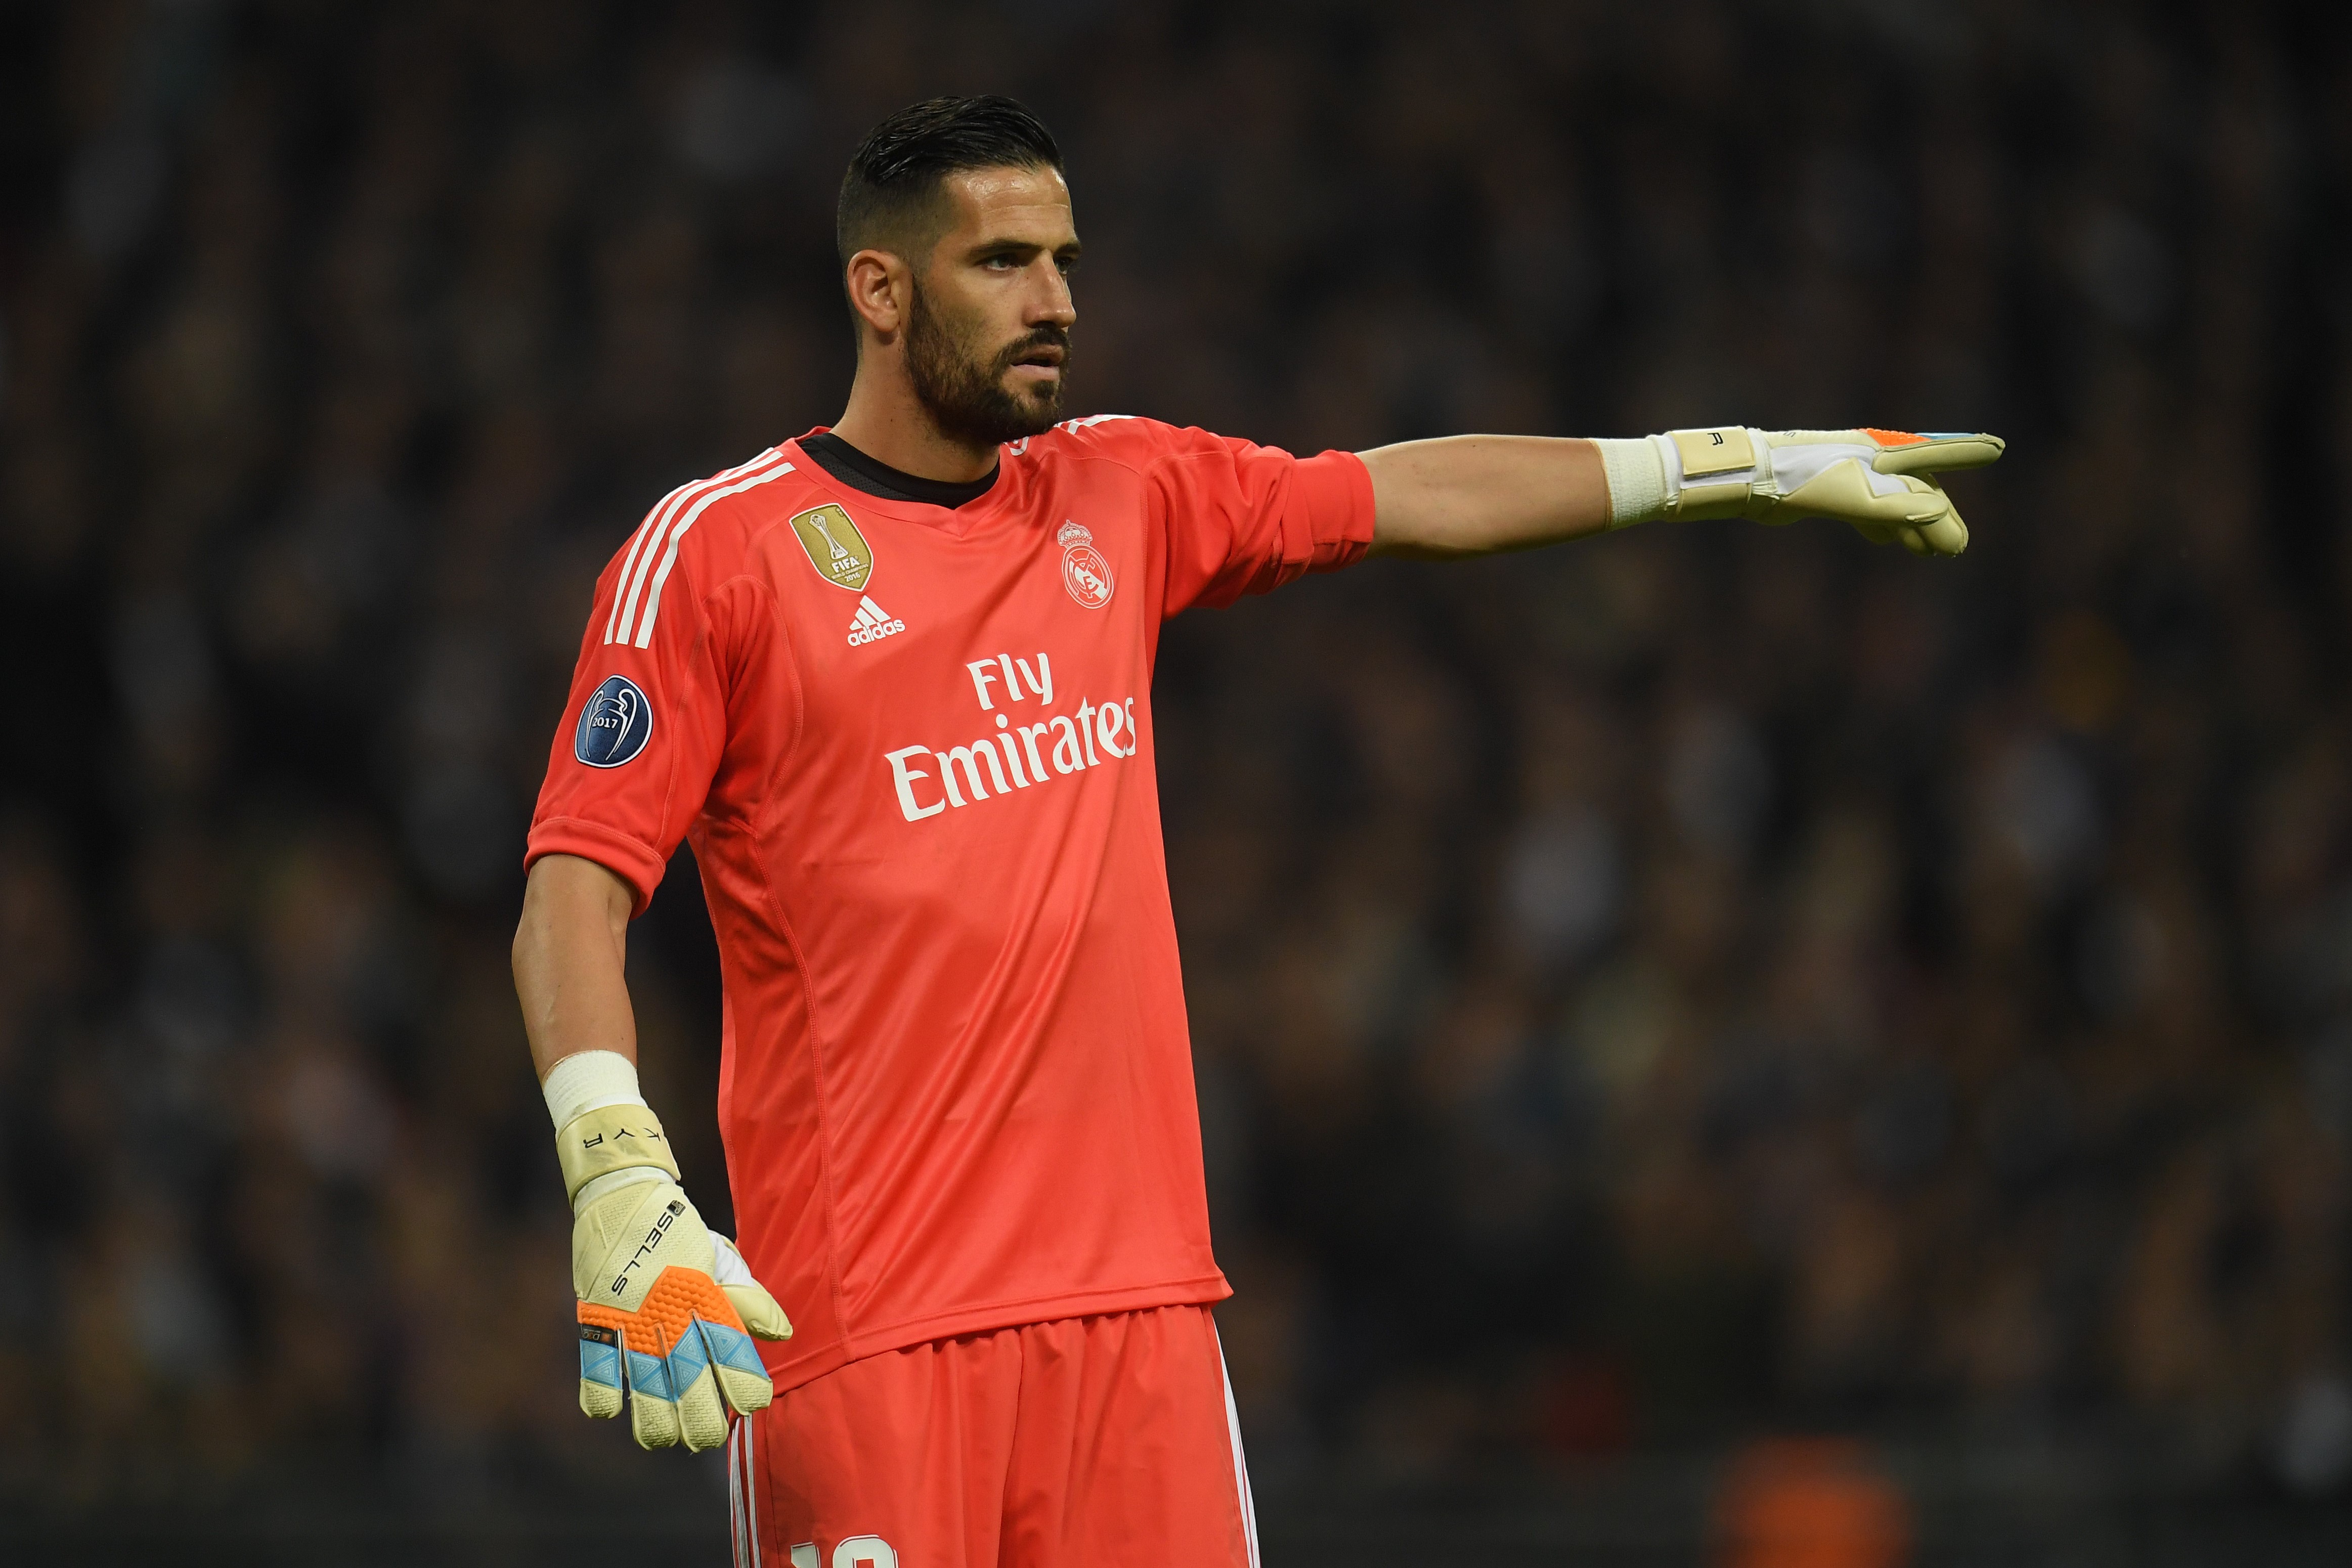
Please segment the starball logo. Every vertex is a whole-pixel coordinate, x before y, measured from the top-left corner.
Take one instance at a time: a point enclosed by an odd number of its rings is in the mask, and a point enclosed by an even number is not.
[[[919,822],[1137,756],[1141,749],[1134,699],[1079,700],[1074,709],[1054,713],[1056,697],[1051,659],[1042,650],[1034,660],[1006,653],[971,661],[964,667],[981,710],[992,716],[995,731],[942,750],[925,744],[909,745],[883,753],[899,807],[906,821]]]

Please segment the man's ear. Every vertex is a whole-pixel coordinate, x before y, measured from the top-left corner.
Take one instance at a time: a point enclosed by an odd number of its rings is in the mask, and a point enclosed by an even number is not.
[[[867,247],[852,255],[845,269],[845,285],[851,309],[872,331],[887,342],[904,328],[911,293],[911,272],[903,259],[894,253]]]

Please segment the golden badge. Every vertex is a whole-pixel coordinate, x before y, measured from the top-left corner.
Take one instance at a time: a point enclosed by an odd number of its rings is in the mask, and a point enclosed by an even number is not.
[[[852,592],[864,589],[872,570],[872,552],[855,522],[841,505],[827,503],[793,517],[789,523],[819,574],[829,582]]]

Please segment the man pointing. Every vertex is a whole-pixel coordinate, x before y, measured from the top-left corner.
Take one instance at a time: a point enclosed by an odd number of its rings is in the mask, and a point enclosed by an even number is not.
[[[1040,121],[1009,99],[919,103],[875,129],[843,180],[837,235],[859,363],[842,417],[662,499],[604,573],[533,825],[515,974],[574,1208],[583,1409],[630,1416],[646,1445],[729,1446],[739,1563],[893,1566],[1255,1563],[1255,1520],[1210,1305],[1230,1293],[1211,1250],[1182,989],[1158,821],[1150,680],[1163,621],[1381,552],[1433,558],[1535,547],[1655,519],[1830,516],[1923,554],[1958,554],[1968,534],[1932,474],[1998,458],[1993,437],[1716,428],[1613,442],[1475,435],[1310,458],[1123,416],[1064,420],[1079,243],[1058,147]],[[624,942],[681,837],[692,842],[720,948],[726,1018],[718,1104],[741,1249],[703,1227],[637,1085]]]

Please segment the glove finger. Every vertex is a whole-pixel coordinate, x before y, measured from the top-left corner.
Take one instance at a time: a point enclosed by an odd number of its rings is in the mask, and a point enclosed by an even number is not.
[[[1906,477],[1905,483],[1917,490],[1900,527],[1906,543],[1916,553],[1955,557],[1965,551],[1969,536],[1947,492],[1918,479]]]
[[[1872,464],[1879,473],[1897,475],[1965,469],[1986,466],[1999,459],[2005,449],[2004,440],[1984,433],[1934,433],[1911,437],[1900,432],[1869,432],[1884,448]]]
[[[751,1285],[725,1285],[722,1289],[747,1330],[759,1338],[772,1340],[788,1340],[794,1332],[788,1319],[773,1297],[761,1286]]]
[[[625,1354],[630,1388],[629,1407],[633,1435],[640,1446],[650,1450],[675,1446],[679,1440],[677,1408],[671,1391],[667,1357],[659,1353],[646,1353],[629,1344],[625,1336]]]
[[[772,1384],[750,1334],[726,1324],[698,1319],[697,1326],[704,1340],[713,1377],[727,1405],[738,1413],[747,1415],[767,1407],[773,1398]]]
[[[1916,554],[1957,555],[1966,548],[1968,535],[1947,492],[1932,481],[1911,476],[1900,476],[1903,490],[1885,496],[1873,495],[1859,508],[1862,517],[1886,528]]]
[[[760,1285],[732,1239],[715,1234],[710,1237],[714,1251],[713,1279],[720,1285],[742,1325],[757,1337],[772,1340],[790,1339],[793,1329],[774,1297]]]
[[[727,1415],[702,1335],[690,1321],[687,1331],[670,1350],[667,1368],[674,1398],[678,1427],[685,1446],[691,1453],[706,1450],[725,1442],[728,1433]]]
[[[1895,542],[1896,534],[1886,526],[1872,520],[1856,518],[1851,521],[1852,528],[1866,541],[1874,545],[1883,545]]]
[[[579,1398],[582,1411],[592,1418],[607,1419],[618,1416],[625,1405],[623,1339],[620,1330],[590,1321],[584,1309],[580,1312],[579,1330],[581,1366]]]

